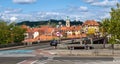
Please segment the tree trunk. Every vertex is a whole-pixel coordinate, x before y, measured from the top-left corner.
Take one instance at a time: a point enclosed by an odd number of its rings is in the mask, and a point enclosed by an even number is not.
[[[114,44],[111,44],[112,48],[112,54],[114,54]]]

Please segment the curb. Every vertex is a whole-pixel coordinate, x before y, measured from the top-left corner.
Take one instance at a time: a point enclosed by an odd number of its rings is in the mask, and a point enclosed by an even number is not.
[[[4,50],[8,50],[20,48],[27,47],[25,46],[17,46],[13,47],[9,47],[5,48],[0,48],[0,51]]]
[[[27,46],[27,45],[20,46],[8,47],[4,48],[0,48],[0,51],[5,50],[10,50],[15,49],[28,47],[37,46],[38,44],[34,45]]]

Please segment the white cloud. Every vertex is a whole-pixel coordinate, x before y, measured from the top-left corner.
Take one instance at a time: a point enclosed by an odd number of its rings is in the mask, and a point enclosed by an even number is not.
[[[11,16],[10,21],[16,21],[18,19],[16,17],[12,17]]]
[[[7,21],[9,21],[9,16],[8,16],[4,14],[5,15],[1,15],[0,19]]]
[[[65,13],[55,12],[40,12],[36,13],[38,12],[34,13],[30,14],[31,13],[27,14],[18,13],[20,14],[16,13],[6,14],[4,14],[1,18],[5,20],[10,21],[12,17],[15,17],[15,18],[13,18],[14,19],[17,20],[15,21],[23,21],[27,20],[32,21],[47,20],[52,19],[59,19],[57,20],[62,19],[64,19],[65,20],[68,15],[70,18],[70,20],[77,20],[75,19],[82,21],[88,20],[89,18],[89,20],[93,19],[96,20],[100,20],[107,17],[108,19],[109,15],[106,15],[109,13],[102,13],[104,12],[98,13],[96,12],[100,12],[99,11],[92,13],[94,12],[88,11],[90,12],[82,12],[77,14],[76,12],[76,14],[72,13],[68,13],[64,12]],[[18,19],[15,19],[16,17],[17,18]]]
[[[107,18],[111,16],[107,15],[109,14],[110,8],[108,7],[109,8],[104,7],[103,9],[103,7],[98,9],[92,9],[85,6],[73,6],[63,9],[51,11],[41,12],[42,11],[27,13],[22,13],[22,9],[18,9],[6,8],[1,9],[4,11],[1,12],[0,10],[0,16],[1,14],[0,18],[6,20],[4,21],[9,21],[10,23],[11,18],[14,17],[16,17],[12,19],[14,19],[18,22],[21,21],[30,20],[28,21],[32,21],[47,20],[52,19],[56,19],[60,20],[58,19],[63,19],[65,20],[68,15],[70,18],[70,20],[78,20],[82,21],[95,19],[93,20],[100,20],[107,17]],[[16,18],[18,19],[15,19]]]
[[[86,12],[74,13],[67,12],[67,11],[63,13],[59,12],[51,12],[47,11],[49,12],[38,12],[34,13],[30,14],[32,13],[27,14],[23,13],[25,14],[21,13],[13,13],[5,14],[5,13],[0,17],[5,20],[10,21],[12,17],[16,17],[17,19],[14,20],[19,21],[23,21],[27,20],[32,21],[47,20],[52,19],[59,19],[57,20],[62,19],[64,19],[65,20],[68,15],[70,18],[70,20],[77,20],[75,19],[82,21],[84,21],[90,19],[91,20],[92,19],[97,20],[101,20],[101,19],[109,16],[105,15],[107,13],[103,13],[102,11],[97,11],[93,13],[93,11]],[[101,13],[97,13],[97,12],[101,12]]]
[[[12,13],[17,13],[22,12],[22,9],[18,8],[20,9],[16,9],[9,8],[5,9],[3,13],[7,13],[5,14]]]
[[[60,13],[56,12],[46,12],[46,15],[60,15]]]
[[[88,10],[88,7],[82,6],[81,7],[80,5],[79,10],[86,11]]]
[[[38,0],[13,0],[14,3],[21,4],[30,4],[36,2]]]
[[[110,6],[115,6],[117,2],[118,4],[119,1],[118,0],[114,0],[108,1],[110,0],[105,0],[101,2],[97,2],[91,3],[91,5],[100,6],[106,7],[107,5],[107,7]]]
[[[64,9],[59,10],[59,11],[64,13],[65,12],[73,14],[72,13],[86,12],[88,11],[88,7],[84,6],[70,6]],[[58,10],[57,9],[57,11],[58,11]]]
[[[97,2],[99,0],[84,0],[85,2],[90,3]]]
[[[102,18],[100,19],[106,18],[110,18],[110,14],[107,13],[105,14],[99,18]]]
[[[64,19],[66,15],[62,13],[58,12],[37,12],[39,13],[35,12],[37,13],[31,13],[27,14],[23,13],[25,14],[21,13],[13,13],[5,14],[5,13],[1,16],[1,20],[2,19],[6,21],[11,22],[12,19],[12,21],[15,20],[18,22],[19,21],[23,21],[27,20],[32,21],[47,20],[52,19]],[[14,17],[15,17],[15,18],[14,19]],[[17,19],[16,20],[16,18],[17,18]]]
[[[37,17],[35,18],[39,18],[40,20],[43,19],[41,20],[45,19],[43,20],[47,19],[45,20],[54,19],[61,19],[66,15],[64,13],[58,12],[39,12],[36,14],[31,14]]]

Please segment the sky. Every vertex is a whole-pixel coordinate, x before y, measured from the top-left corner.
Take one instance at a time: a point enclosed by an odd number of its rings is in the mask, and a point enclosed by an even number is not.
[[[112,7],[116,7],[116,3],[119,3],[120,1],[120,0],[0,0],[0,19],[11,22],[14,21],[18,22],[25,21],[35,21],[44,20],[55,19],[59,20],[61,19],[65,20],[68,15],[69,17],[69,19],[72,20],[76,20],[83,21],[83,22],[87,20],[93,20],[100,21],[105,18],[110,18],[109,12],[110,12]]]

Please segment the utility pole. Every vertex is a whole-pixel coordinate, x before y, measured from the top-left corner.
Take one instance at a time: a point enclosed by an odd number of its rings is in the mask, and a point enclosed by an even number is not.
[[[59,22],[59,34],[60,32],[59,39],[59,44],[61,41],[61,24],[63,23]]]

